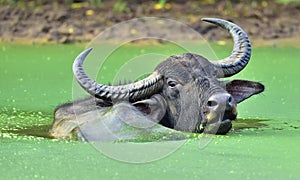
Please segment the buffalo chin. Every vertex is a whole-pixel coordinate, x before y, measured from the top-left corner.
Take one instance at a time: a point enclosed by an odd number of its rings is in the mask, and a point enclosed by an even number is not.
[[[230,122],[233,121],[229,119],[225,119],[220,122],[218,122],[207,124],[204,130],[204,133],[211,134],[218,134],[223,135],[228,133],[232,127],[232,123]]]

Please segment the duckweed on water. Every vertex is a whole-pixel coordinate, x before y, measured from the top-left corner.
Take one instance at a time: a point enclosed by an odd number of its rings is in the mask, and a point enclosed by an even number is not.
[[[51,126],[53,116],[49,114],[41,112],[29,112],[18,110],[15,108],[10,109],[2,108],[0,114],[0,137],[5,138],[16,138],[35,139],[50,138],[48,133]],[[187,143],[188,142],[201,139],[203,136],[202,134],[194,133],[184,133],[165,128],[153,127],[158,130],[150,134],[145,131],[125,126],[120,133],[121,137],[124,133],[130,135],[135,135],[136,137],[130,140],[123,140],[121,139],[117,142],[145,142],[177,140],[188,139]],[[248,119],[242,119],[234,123],[234,131],[240,131],[244,129],[252,130],[268,126],[264,122],[268,120]],[[287,122],[285,126],[291,127]],[[223,138],[228,136],[221,136],[218,138]],[[296,126],[292,126],[293,128],[297,128]]]
[[[286,48],[264,47],[254,49],[249,66],[239,74],[234,77],[237,79],[247,79],[262,82],[266,87],[264,94],[252,98],[238,105],[240,119],[233,124],[234,130],[225,136],[213,136],[209,144],[205,141],[201,144],[204,135],[190,134],[186,143],[176,151],[167,157],[151,163],[138,165],[127,163],[121,163],[114,159],[108,158],[95,149],[88,143],[76,142],[48,139],[46,135],[53,118],[53,111],[56,105],[72,100],[72,85],[73,79],[71,70],[73,59],[82,50],[83,46],[68,45],[38,46],[2,45],[3,53],[0,53],[1,64],[0,79],[5,86],[1,86],[0,117],[0,175],[0,179],[32,179],[36,178],[55,179],[69,178],[84,179],[111,179],[115,177],[116,172],[121,179],[149,179],[158,174],[161,179],[170,179],[175,177],[179,179],[219,179],[221,175],[223,179],[299,179],[299,141],[300,131],[299,94],[300,90],[299,81],[299,71],[300,61],[296,58],[300,56],[300,51],[298,47]],[[231,46],[212,46],[220,58],[225,57],[232,48]],[[99,74],[100,80],[114,79],[110,76],[103,77],[116,69],[115,63],[107,63],[107,69],[104,74]],[[117,59],[122,59],[124,55],[134,54],[140,47],[133,47],[125,50]],[[158,137],[165,138],[161,133]],[[157,52],[162,51],[159,46]]]
[[[3,107],[0,111],[0,136],[4,138],[16,138],[21,135],[26,135],[28,139],[32,139],[40,137],[47,137],[47,135],[50,125],[52,121],[52,115],[46,114],[48,113],[38,112],[34,112],[30,111],[30,112],[18,110],[15,108],[10,109],[4,108]]]

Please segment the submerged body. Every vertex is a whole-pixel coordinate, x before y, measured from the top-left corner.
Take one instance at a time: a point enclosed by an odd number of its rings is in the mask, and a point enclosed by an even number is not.
[[[130,139],[141,134],[135,132],[160,133],[174,133],[181,136],[181,132],[189,132],[221,134],[226,134],[232,127],[231,121],[236,119],[237,113],[236,107],[238,103],[264,90],[264,86],[257,82],[242,80],[235,80],[227,82],[223,82],[218,79],[228,77],[241,71],[248,63],[250,59],[251,49],[251,45],[245,32],[238,26],[225,20],[208,18],[204,20],[218,25],[229,31],[234,39],[234,49],[231,55],[227,58],[217,61],[211,62],[199,55],[188,53],[169,57],[158,65],[150,76],[140,81],[126,85],[118,86],[109,86],[98,83],[88,77],[82,66],[85,57],[90,53],[91,49],[86,50],[75,59],[73,66],[74,75],[78,82],[91,96],[90,98],[62,105],[55,110],[55,119],[51,131],[52,136],[58,138],[64,138],[73,135],[90,139],[110,141],[115,140],[120,136],[124,139]],[[124,127],[132,129],[124,133]]]

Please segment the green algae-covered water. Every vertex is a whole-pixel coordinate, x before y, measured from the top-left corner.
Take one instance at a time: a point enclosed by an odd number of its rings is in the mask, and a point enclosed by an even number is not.
[[[55,140],[47,138],[47,132],[52,122],[54,109],[57,105],[72,100],[72,74],[71,70],[73,59],[84,49],[84,45],[22,45],[0,44],[0,85],[0,179],[132,179],[181,179],[185,178],[194,179],[299,179],[300,175],[299,169],[300,165],[299,157],[300,147],[300,113],[299,108],[300,94],[299,74],[300,60],[300,48],[292,47],[262,47],[253,49],[252,58],[247,68],[234,78],[246,79],[262,82],[266,87],[266,91],[261,95],[256,96],[238,105],[240,119],[234,125],[235,130],[224,136],[214,136],[207,146],[200,148],[200,138],[191,138],[176,150],[165,157],[153,162],[137,164],[122,162],[106,156],[89,143]],[[212,46],[219,57],[224,57],[230,53],[232,46]],[[137,46],[133,46],[126,49],[126,53],[133,53],[141,49]],[[144,46],[142,51],[156,51],[161,47]],[[178,51],[169,53],[182,53]]]

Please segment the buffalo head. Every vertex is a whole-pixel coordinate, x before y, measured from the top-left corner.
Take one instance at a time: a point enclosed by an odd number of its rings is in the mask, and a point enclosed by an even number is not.
[[[203,20],[217,25],[225,29],[232,35],[234,42],[234,47],[230,57],[216,61],[210,61],[200,55],[189,53],[171,56],[162,62],[155,68],[154,72],[143,80],[125,85],[114,86],[110,86],[98,83],[89,77],[85,72],[82,65],[85,58],[92,49],[87,49],[76,58],[73,66],[73,70],[75,77],[82,88],[97,99],[99,99],[111,105],[116,103],[125,101],[129,102],[146,115],[155,121],[167,127],[177,130],[189,132],[202,132],[224,134],[228,132],[232,126],[231,121],[236,119],[237,113],[237,104],[255,94],[261,93],[264,89],[263,85],[257,82],[242,80],[220,81],[221,78],[229,77],[236,74],[246,67],[250,59],[251,51],[251,45],[245,32],[238,26],[230,22],[224,20],[211,18],[205,18]]]

